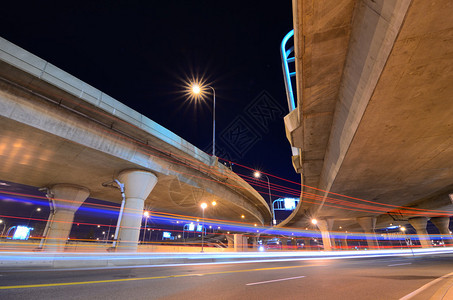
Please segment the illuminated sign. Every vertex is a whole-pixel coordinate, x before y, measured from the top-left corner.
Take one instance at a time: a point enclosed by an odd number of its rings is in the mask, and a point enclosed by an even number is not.
[[[163,232],[163,238],[171,238],[171,233],[169,232]]]
[[[34,229],[26,226],[17,226],[17,227],[14,234],[12,239],[15,240],[27,240],[30,234],[30,231]]]
[[[194,231],[195,228],[193,223],[190,223],[189,225],[189,229],[187,230],[191,231]]]
[[[299,199],[293,198],[284,198],[284,204],[285,210],[294,210],[296,207],[298,200]]]
[[[202,225],[199,225],[198,223],[197,227],[197,231],[200,232],[202,231]]]

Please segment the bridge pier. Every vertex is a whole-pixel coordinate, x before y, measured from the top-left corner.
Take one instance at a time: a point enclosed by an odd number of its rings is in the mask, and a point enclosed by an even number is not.
[[[413,217],[408,220],[411,226],[414,227],[419,238],[420,243],[422,248],[427,248],[432,247],[430,240],[430,238],[427,232],[426,227],[428,219],[427,217]]]
[[[375,233],[376,217],[359,217],[361,218],[357,218],[357,221],[362,228],[364,232],[367,236],[366,236],[368,247],[374,249],[378,249],[379,247],[378,241],[377,241]]]
[[[241,252],[245,250],[247,246],[247,238],[245,237],[241,234],[234,234],[233,242],[234,244],[234,251],[237,252]]]
[[[446,246],[453,246],[452,243],[452,236],[449,229],[450,218],[448,217],[433,217],[429,220],[438,228],[440,235],[441,235]]]
[[[332,243],[330,235],[331,228],[332,230],[334,220],[332,219],[327,219],[325,220],[318,220],[316,225],[321,232],[321,234],[323,242],[324,250],[328,251],[332,250]]]
[[[41,247],[46,251],[64,251],[73,223],[74,215],[83,202],[87,199],[90,193],[88,189],[80,186],[68,184],[57,184],[49,188],[47,196],[50,202],[51,210],[49,217],[41,243]]]
[[[138,248],[138,244],[145,200],[148,196],[156,184],[158,179],[153,173],[142,170],[124,170],[119,174],[118,178],[125,186],[125,205],[119,231],[118,242],[116,249],[119,251],[135,252]]]
[[[226,235],[228,247],[228,248],[231,252],[234,248],[234,236],[228,235]]]
[[[348,241],[346,236],[345,238],[343,238],[340,240],[341,244],[340,248],[342,249],[340,250],[348,250]]]

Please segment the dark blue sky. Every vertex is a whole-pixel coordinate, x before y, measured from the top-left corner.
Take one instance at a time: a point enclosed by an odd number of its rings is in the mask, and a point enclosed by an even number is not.
[[[184,94],[184,82],[192,77],[203,78],[216,89],[217,149],[218,156],[298,182],[301,178],[292,169],[290,146],[285,136],[283,117],[288,113],[279,50],[280,41],[292,27],[292,1],[171,1],[9,1],[2,4],[2,16],[0,20],[0,36],[31,52],[108,94],[174,132],[206,152],[211,153],[212,127],[211,102],[197,104],[188,101]],[[235,171],[242,172],[238,167]]]

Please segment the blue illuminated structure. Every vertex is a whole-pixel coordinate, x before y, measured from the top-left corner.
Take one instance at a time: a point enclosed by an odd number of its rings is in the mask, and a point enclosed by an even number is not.
[[[294,45],[287,49],[287,43],[294,35],[294,30],[292,30],[283,38],[280,49],[281,55],[283,72],[285,85],[286,89],[287,97],[289,112],[296,108],[293,91],[291,78],[296,76],[296,72],[290,72],[288,63],[295,63],[294,49]]]

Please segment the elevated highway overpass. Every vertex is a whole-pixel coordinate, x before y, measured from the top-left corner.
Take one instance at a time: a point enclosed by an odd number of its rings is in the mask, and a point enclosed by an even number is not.
[[[295,151],[292,160],[296,171],[301,174],[302,186],[301,202],[293,213],[281,226],[304,227],[315,217],[322,232],[336,231],[363,230],[372,235],[376,228],[384,228],[392,224],[411,224],[421,236],[420,242],[425,248],[431,244],[424,237],[428,218],[437,226],[441,234],[451,237],[448,227],[450,217],[453,213],[453,84],[453,3],[449,1],[402,0],[398,1],[368,0],[316,1],[293,0],[294,31],[294,50],[296,74],[297,106],[284,118],[289,141]],[[331,242],[326,233],[323,246],[329,249]],[[375,244],[371,236],[369,244]]]
[[[216,201],[217,206],[205,210],[205,217],[234,221],[267,224],[271,221],[271,213],[264,199],[248,184],[214,157],[210,156],[163,127],[104,93],[34,55],[0,37],[0,179],[46,189],[52,208],[47,235],[47,249],[61,251],[71,229],[74,213],[87,197],[121,203],[122,199],[120,191],[106,187],[116,179],[125,184],[125,210],[118,239],[120,248],[130,250],[136,249],[144,205],[158,211],[191,216],[201,216],[200,203]]]

